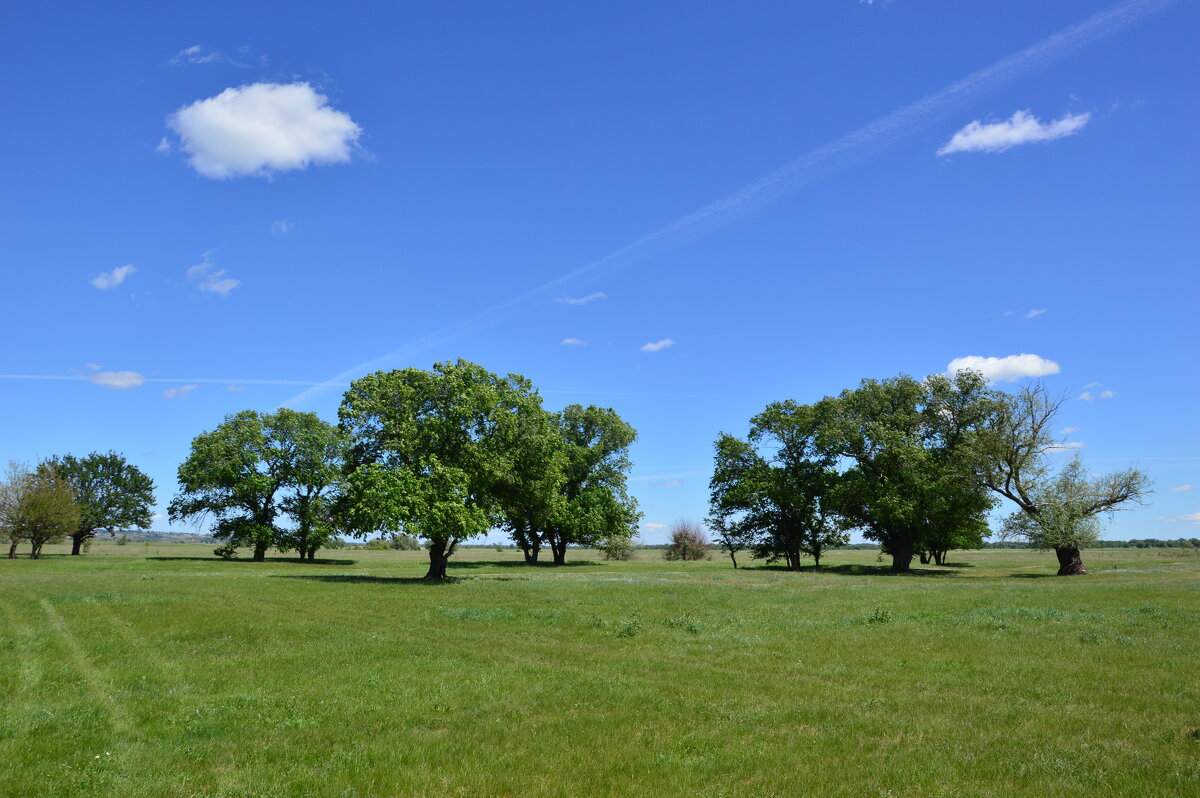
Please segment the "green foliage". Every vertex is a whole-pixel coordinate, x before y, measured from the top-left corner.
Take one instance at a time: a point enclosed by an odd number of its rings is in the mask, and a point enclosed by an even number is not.
[[[0,528],[10,542],[9,559],[14,558],[20,541],[29,541],[31,548],[30,559],[39,559],[44,544],[60,540],[77,529],[83,512],[75,500],[70,482],[50,463],[44,463],[33,471],[17,463],[10,463],[4,482],[0,487]]]
[[[155,501],[153,480],[115,451],[106,453],[94,452],[81,458],[69,454],[48,460],[47,465],[53,468],[70,483],[76,501],[80,507],[79,527],[70,534],[74,541],[73,553],[79,553],[82,545],[101,529],[115,535],[116,530],[132,528],[149,529],[152,518],[152,509]]]
[[[596,543],[596,547],[601,553],[604,559],[610,561],[627,561],[633,559],[639,547],[636,537],[621,532],[615,535],[603,537]]]

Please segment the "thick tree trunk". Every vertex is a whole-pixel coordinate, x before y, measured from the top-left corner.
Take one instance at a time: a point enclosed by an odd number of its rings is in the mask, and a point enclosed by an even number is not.
[[[1082,575],[1088,573],[1082,562],[1079,550],[1077,546],[1068,546],[1064,547],[1056,547],[1055,551],[1060,566],[1057,575],[1061,576],[1070,575]]]
[[[787,554],[788,565],[790,570],[797,571],[801,568],[799,552],[793,552],[789,551]]]
[[[253,556],[253,561],[257,562],[261,562],[265,561],[265,555],[268,548],[268,544],[262,543],[256,543]]]
[[[909,572],[914,554],[912,544],[897,546],[891,546],[892,565],[891,570],[895,572]]]
[[[522,549],[524,556],[525,563],[528,565],[535,565],[537,564],[540,552],[540,547],[528,546],[523,546]]]
[[[563,541],[551,540],[551,545],[553,557],[553,564],[557,566],[565,565],[565,557],[566,543]]]
[[[72,536],[72,548],[71,555],[80,555],[83,543],[91,535],[84,534]]]
[[[928,552],[923,551],[918,553],[920,563],[924,565],[930,563],[930,556]]]
[[[30,559],[39,559],[41,551],[42,544],[38,542],[33,542],[31,552]]]
[[[945,558],[948,551],[942,550],[935,550],[933,553],[933,558],[936,565],[941,566],[945,566]]]
[[[423,579],[430,580],[443,580],[448,578],[447,573],[448,560],[455,548],[455,543],[448,544],[444,541],[435,541],[431,540],[429,548],[429,557],[430,561],[429,570]]]

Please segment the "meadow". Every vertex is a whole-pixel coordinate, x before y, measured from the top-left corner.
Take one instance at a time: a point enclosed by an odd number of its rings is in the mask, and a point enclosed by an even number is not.
[[[423,552],[339,550],[314,563],[219,561],[209,545],[133,543],[122,547],[101,539],[81,558],[49,545],[43,560],[0,561],[0,794],[11,796],[779,795],[1113,795],[1200,795],[1200,549],[1109,549],[1084,552],[1090,576],[1058,578],[1053,553],[1021,551],[952,552],[949,565],[893,576],[871,551],[832,551],[824,568],[796,573],[760,566],[733,570],[726,559],[678,564],[647,550],[630,562],[601,562],[593,552],[572,551],[567,567],[527,567],[514,550],[463,549],[451,560],[448,584],[425,584]]]

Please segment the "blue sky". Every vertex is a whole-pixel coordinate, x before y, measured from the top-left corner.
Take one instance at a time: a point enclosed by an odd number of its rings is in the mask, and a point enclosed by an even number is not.
[[[1200,425],[1196,425],[1198,207],[1196,2],[946,2],[833,0],[822,3],[257,4],[124,5],[125,11],[29,4],[12,12],[3,60],[10,122],[0,130],[2,306],[10,341],[0,355],[3,459],[118,449],[155,478],[162,512],[191,439],[237,409],[289,406],[334,418],[344,382],[363,373],[460,357],[531,377],[552,409],[574,401],[612,406],[639,429],[632,484],[646,514],[643,539],[662,540],[664,523],[705,516],[712,443],[720,430],[744,434],[749,418],[774,399],[813,401],[870,377],[941,372],[958,358],[981,358],[998,380],[1042,373],[1050,389],[1070,395],[1060,423],[1096,471],[1139,464],[1157,485],[1149,507],[1117,515],[1106,537],[1196,537],[1200,516]]]

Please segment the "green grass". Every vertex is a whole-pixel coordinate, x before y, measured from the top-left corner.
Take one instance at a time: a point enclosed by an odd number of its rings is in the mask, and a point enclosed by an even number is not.
[[[893,577],[871,552],[835,552],[822,572],[730,568],[727,561],[668,564],[651,552],[630,563],[581,562],[562,568],[522,566],[517,552],[469,548],[454,556],[451,585],[426,585],[419,553],[333,551],[320,563],[218,561],[208,545],[99,543],[86,555],[0,562],[0,794],[16,796],[777,795],[1199,795],[1200,782],[1200,554],[1187,550],[1101,550],[1084,553],[1091,576],[1056,579],[1053,554],[1022,551],[953,552],[953,566]]]

